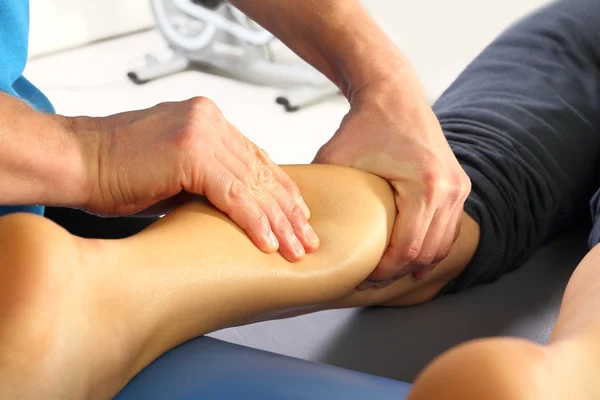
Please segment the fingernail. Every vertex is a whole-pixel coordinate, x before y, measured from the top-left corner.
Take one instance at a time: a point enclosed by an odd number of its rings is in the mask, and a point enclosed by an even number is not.
[[[373,282],[365,281],[359,285],[357,286],[357,290],[362,291],[371,288],[373,284],[371,283]]]
[[[269,243],[275,251],[276,250],[279,248],[279,243],[275,235],[271,230],[268,236],[268,237],[268,239]]]
[[[313,246],[315,246],[315,247],[319,245],[319,240],[316,234],[310,225],[310,224],[306,223],[303,230],[307,241]]]
[[[302,256],[305,254],[305,250],[304,248],[298,239],[299,238],[294,237],[293,242],[293,247],[295,251],[298,256]]]

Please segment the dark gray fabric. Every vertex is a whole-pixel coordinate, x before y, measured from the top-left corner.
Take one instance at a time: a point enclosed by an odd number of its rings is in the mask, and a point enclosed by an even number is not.
[[[434,105],[434,110],[459,161],[472,180],[473,189],[464,209],[481,225],[481,240],[474,258],[464,273],[448,285],[444,292],[456,292],[477,284],[491,282],[521,265],[546,241],[565,231],[581,213],[589,210],[588,202],[598,186],[600,145],[600,0],[566,0],[550,4],[516,23],[502,34],[474,60]]]

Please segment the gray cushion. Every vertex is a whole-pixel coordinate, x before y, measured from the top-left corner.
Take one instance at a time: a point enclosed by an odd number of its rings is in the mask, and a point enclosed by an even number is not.
[[[352,309],[327,311],[280,321],[272,321],[220,331],[211,336],[235,343],[309,360],[338,366],[410,382],[427,363],[446,349],[472,338],[503,335],[520,336],[542,344],[547,340],[557,316],[563,291],[573,270],[587,251],[585,230],[569,235],[543,248],[521,269],[505,276],[495,283],[476,287],[463,293],[445,296],[423,305],[401,309]]]

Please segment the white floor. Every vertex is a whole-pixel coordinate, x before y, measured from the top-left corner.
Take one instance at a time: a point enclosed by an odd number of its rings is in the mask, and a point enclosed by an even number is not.
[[[501,334],[513,334],[544,342],[555,317],[561,290],[572,267],[583,250],[580,240],[567,240],[559,247],[541,252],[525,270],[507,277],[498,285],[477,289],[468,294],[446,298],[421,307],[403,310],[351,310],[324,312],[288,320],[264,323],[217,332],[213,336],[238,343],[310,360],[334,364],[409,381],[423,365],[444,349],[472,337]],[[139,86],[129,83],[126,72],[140,63],[147,52],[161,51],[164,45],[157,32],[152,31],[32,60],[25,74],[48,95],[59,113],[67,115],[104,115],[199,95],[210,97],[220,106],[227,118],[252,140],[267,150],[277,163],[306,163],[311,161],[316,151],[334,132],[348,106],[341,98],[295,113],[286,113],[273,101],[279,90],[249,85],[197,72],[188,72]],[[420,26],[406,15],[394,15],[384,12],[383,0],[369,2],[384,27],[415,61],[431,99],[436,98],[477,52],[511,21],[543,0],[533,0],[514,3],[507,12],[499,3],[457,1],[464,7],[470,3],[474,14],[453,13],[453,2],[440,2],[435,15],[419,9]],[[411,33],[423,32],[417,39],[405,37],[407,26],[396,21],[411,22]]]

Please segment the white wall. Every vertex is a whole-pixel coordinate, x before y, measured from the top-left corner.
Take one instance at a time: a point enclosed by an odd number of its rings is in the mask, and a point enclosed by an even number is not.
[[[30,56],[36,56],[74,47],[97,40],[138,30],[152,26],[154,22],[152,17],[149,0],[30,0],[31,27],[30,32]]]
[[[464,66],[472,58],[508,24],[548,0],[497,0],[493,1],[471,0],[364,0],[374,17],[414,62],[422,76],[427,77],[428,85],[435,87],[451,80]],[[34,56],[149,27],[154,24],[148,0],[31,0],[31,36],[30,53]]]
[[[477,54],[511,23],[531,11],[549,2],[549,0],[444,0],[366,0],[364,2],[380,25],[413,62],[431,94],[437,96],[464,68]]]

